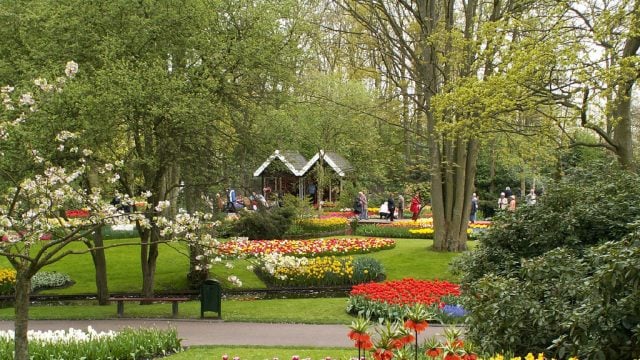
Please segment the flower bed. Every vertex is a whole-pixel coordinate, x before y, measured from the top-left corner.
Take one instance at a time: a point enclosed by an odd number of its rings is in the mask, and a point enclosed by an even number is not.
[[[302,233],[309,233],[326,232],[340,230],[344,230],[348,224],[348,221],[346,217],[323,217],[319,218],[315,218],[299,219],[295,221],[295,225],[297,225]]]
[[[90,214],[89,210],[83,209],[75,209],[71,210],[66,210],[64,215],[68,218],[88,218]]]
[[[260,257],[255,271],[269,286],[340,286],[372,281],[380,281],[384,276],[382,266],[374,259],[363,257],[355,259],[351,256],[345,257],[338,257],[332,256],[311,258],[290,256],[274,253]]]
[[[432,280],[419,280],[407,278],[406,279],[379,283],[369,283],[356,285],[351,289],[347,310],[350,313],[364,316],[368,318],[380,318],[392,320],[404,319],[411,306],[418,304],[432,307],[433,311],[438,314],[440,319],[446,318],[448,320],[460,313],[461,309],[446,308],[446,304],[455,305],[456,297],[460,295],[459,286],[446,281]]]
[[[15,286],[16,278],[16,274],[15,270],[8,268],[0,268],[0,295],[8,295],[13,294]]]
[[[395,240],[380,238],[331,238],[327,239],[307,240],[248,240],[221,242],[218,246],[218,250],[221,255],[232,256],[258,256],[277,253],[285,255],[300,256],[308,256],[347,255],[359,253],[367,253],[391,248],[395,247]]]
[[[127,329],[117,332],[112,331],[99,333],[89,327],[87,331],[73,329],[53,331],[29,331],[28,335],[29,341],[29,354],[31,360],[58,359],[150,359],[182,351],[180,343],[175,329],[166,330],[148,329]],[[0,331],[0,354],[12,354],[14,350],[14,331]]]

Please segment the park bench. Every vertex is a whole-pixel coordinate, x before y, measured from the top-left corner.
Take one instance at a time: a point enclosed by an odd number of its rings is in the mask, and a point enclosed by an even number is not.
[[[124,311],[124,303],[133,301],[138,302],[172,302],[172,315],[174,318],[177,317],[178,311],[178,302],[185,302],[191,299],[184,297],[155,297],[151,298],[129,297],[110,297],[109,300],[117,302],[117,311],[118,317],[123,317]]]

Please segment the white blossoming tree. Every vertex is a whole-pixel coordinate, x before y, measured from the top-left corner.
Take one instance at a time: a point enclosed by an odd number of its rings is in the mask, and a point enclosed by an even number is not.
[[[179,240],[206,245],[201,266],[207,266],[207,260],[216,258],[210,245],[216,243],[210,234],[212,226],[210,215],[198,213],[194,214],[180,214],[173,219],[168,219],[159,215],[169,203],[160,201],[154,208],[159,216],[149,218],[148,214],[124,214],[107,200],[99,188],[84,189],[79,182],[87,174],[88,166],[86,157],[91,155],[91,151],[79,149],[73,146],[73,140],[79,135],[66,131],[61,131],[56,138],[58,152],[73,152],[79,160],[78,165],[71,169],[55,165],[35,150],[27,151],[24,155],[23,162],[30,163],[29,171],[17,173],[6,177],[0,190],[0,256],[6,257],[16,271],[15,302],[15,359],[29,359],[27,338],[29,302],[32,277],[45,266],[56,262],[69,255],[85,253],[93,249],[75,250],[66,245],[89,236],[97,229],[106,224],[135,221],[141,226],[158,232],[160,241],[174,241]],[[4,105],[3,114],[0,118],[0,152],[7,148],[11,138],[28,120],[28,113],[37,111],[37,95],[27,93],[16,95],[13,87],[3,87],[1,98]],[[62,214],[69,204],[80,205],[89,210],[90,216],[85,218],[66,220]],[[41,78],[34,83],[45,94],[60,90],[64,81],[58,80],[53,86]],[[116,168],[108,164],[101,167],[98,172],[109,178],[117,178]],[[76,63],[68,62],[65,72],[68,77],[73,77],[78,68]]]

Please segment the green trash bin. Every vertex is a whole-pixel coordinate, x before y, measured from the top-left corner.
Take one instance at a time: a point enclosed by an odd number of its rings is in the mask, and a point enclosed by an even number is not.
[[[212,279],[206,279],[201,288],[200,298],[201,306],[201,318],[204,318],[204,312],[209,311],[218,312],[218,318],[221,318],[221,296],[222,292],[220,283],[216,280]]]

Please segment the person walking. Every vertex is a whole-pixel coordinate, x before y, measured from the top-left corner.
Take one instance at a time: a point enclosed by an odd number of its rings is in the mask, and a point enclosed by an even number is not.
[[[403,195],[398,195],[398,202],[397,206],[398,212],[398,217],[399,219],[403,219],[404,217],[403,213],[405,204],[405,201]]]
[[[472,224],[475,223],[478,209],[478,199],[476,193],[473,193],[471,201],[470,221]]]
[[[393,222],[394,221],[395,211],[396,210],[395,206],[395,202],[393,196],[393,194],[390,194],[388,199],[387,201],[389,214],[389,218],[390,222]]]
[[[508,185],[505,189],[504,194],[505,192],[505,196],[508,200],[513,194],[513,193],[510,187]]]
[[[358,193],[358,195],[362,204],[362,208],[363,208],[362,212],[360,215],[360,219],[366,220],[367,218],[368,220],[368,200],[364,192],[365,191],[362,191]]]
[[[515,211],[516,209],[516,196],[514,195],[512,195],[509,200],[508,210],[511,211]]]
[[[354,215],[356,218],[360,218],[360,215],[362,211],[362,202],[361,202],[359,194],[358,194],[355,196],[353,208]]]
[[[506,197],[504,192],[501,192],[498,201],[498,209],[500,210],[504,210],[508,207],[509,201],[510,200]]]
[[[527,205],[535,205],[537,201],[536,198],[535,188],[531,188],[530,192],[529,193],[526,197],[526,201]]]
[[[414,222],[418,219],[421,208],[421,201],[419,193],[417,193],[411,198],[410,210],[412,213],[412,219]]]

